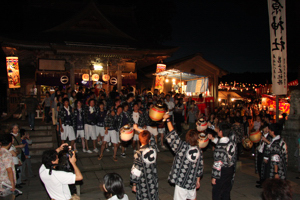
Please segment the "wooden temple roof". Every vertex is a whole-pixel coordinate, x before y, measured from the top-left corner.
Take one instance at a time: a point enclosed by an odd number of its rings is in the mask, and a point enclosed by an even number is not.
[[[176,47],[168,47],[149,43],[143,40],[138,34],[137,26],[134,19],[131,7],[120,7],[105,5],[100,5],[93,0],[88,3],[72,3],[73,7],[63,4],[58,4],[62,7],[43,5],[39,3],[39,7],[35,4],[25,10],[23,24],[24,28],[20,31],[12,32],[0,32],[0,41],[2,48],[9,47],[19,50],[37,50],[52,51],[56,54],[73,54],[108,56],[118,56],[139,58],[156,57],[158,59],[164,59],[171,56],[178,48]],[[10,50],[4,51],[6,54]]]

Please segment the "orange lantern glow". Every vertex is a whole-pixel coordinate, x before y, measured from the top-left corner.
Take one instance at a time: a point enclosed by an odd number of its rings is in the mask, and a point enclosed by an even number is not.
[[[89,81],[89,74],[83,74],[82,76],[82,80],[85,81]]]
[[[94,81],[98,81],[99,79],[99,75],[97,74],[93,74],[92,77],[93,82]]]
[[[110,76],[108,74],[104,74],[102,77],[103,81],[107,81],[110,80]]]

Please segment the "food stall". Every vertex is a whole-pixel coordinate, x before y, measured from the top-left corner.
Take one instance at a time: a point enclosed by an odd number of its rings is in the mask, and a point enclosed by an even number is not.
[[[168,70],[162,71],[152,74],[159,78],[156,78],[155,88],[160,88],[161,92],[166,92],[172,91],[177,93],[181,93],[185,94],[184,102],[188,102],[188,98],[192,98],[196,103],[199,109],[202,113],[206,113],[206,109],[212,111],[214,107],[214,98],[210,95],[212,94],[209,89],[209,81],[208,77],[185,72],[181,71],[177,69],[170,69]],[[202,94],[202,98],[198,98],[200,94]]]

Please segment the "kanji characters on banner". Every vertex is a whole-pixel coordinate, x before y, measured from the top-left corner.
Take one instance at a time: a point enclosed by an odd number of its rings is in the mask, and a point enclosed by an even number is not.
[[[271,53],[272,75],[272,87],[274,95],[287,95],[287,56],[286,23],[286,5],[285,0],[268,0],[268,5],[270,28]]]

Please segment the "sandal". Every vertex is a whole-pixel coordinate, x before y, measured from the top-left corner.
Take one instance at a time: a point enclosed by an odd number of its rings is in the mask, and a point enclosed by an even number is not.
[[[113,160],[116,162],[119,160],[115,157],[113,157]]]
[[[100,155],[98,158],[99,162],[103,157],[103,155]]]

